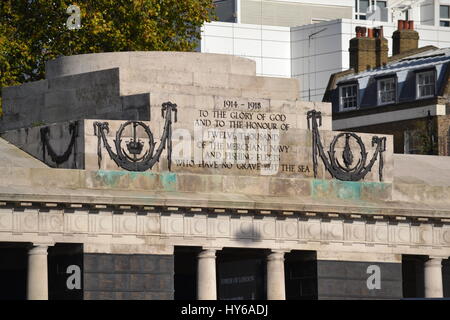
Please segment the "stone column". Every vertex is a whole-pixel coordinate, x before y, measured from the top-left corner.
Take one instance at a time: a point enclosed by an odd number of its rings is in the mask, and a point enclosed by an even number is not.
[[[48,245],[35,245],[28,253],[28,266],[27,289],[27,300],[48,300],[48,281],[47,258],[47,253]]]
[[[207,248],[201,251],[198,256],[197,283],[197,296],[198,300],[217,300],[216,275],[216,249]]]
[[[425,262],[424,269],[425,293],[426,298],[443,298],[443,291],[442,268],[442,257],[429,257],[429,260]]]
[[[286,300],[285,285],[284,260],[285,251],[272,251],[267,258],[267,300]]]

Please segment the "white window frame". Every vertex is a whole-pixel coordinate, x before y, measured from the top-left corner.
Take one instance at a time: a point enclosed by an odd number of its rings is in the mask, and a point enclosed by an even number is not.
[[[416,75],[416,98],[419,99],[424,99],[428,98],[433,97],[436,95],[436,74],[435,70],[428,70],[430,71],[417,72]],[[420,87],[426,85],[423,85],[419,84],[419,79],[420,75],[431,75],[431,79],[433,80],[433,90],[432,94],[424,96],[421,96],[420,93]]]
[[[360,0],[356,0],[355,15],[354,17],[358,20],[366,20],[366,12],[360,12]],[[371,6],[372,0],[369,0],[369,7]],[[365,19],[360,19],[361,17],[365,17]]]
[[[367,13],[365,12],[360,12],[360,1],[358,0],[356,0],[356,6],[354,9],[355,13],[354,14],[354,18],[358,20],[367,20]],[[369,0],[369,8],[376,6],[377,6],[378,0]],[[380,2],[386,2],[386,8],[389,5],[387,0],[380,0]],[[361,17],[365,17],[365,19],[361,19]]]
[[[439,26],[445,28],[449,28],[450,26],[449,24],[449,26],[440,26],[441,22],[448,22],[450,24],[450,17],[448,18],[442,18],[440,15],[441,6],[442,7],[448,7],[448,8],[450,12],[450,5],[446,4],[440,4],[439,7]]]
[[[353,84],[341,85],[339,87],[339,108],[341,112],[353,110],[355,110],[357,109],[359,104],[358,101],[358,94],[359,90],[358,85],[357,83],[351,83]],[[344,98],[342,93],[344,88],[348,88],[351,87],[355,87],[355,91],[356,95],[354,96],[356,102],[354,107],[344,107],[343,98]]]
[[[394,103],[398,102],[397,101],[397,79],[394,77],[388,77],[386,78],[378,79],[377,82],[377,101],[378,105],[386,105]],[[394,86],[394,99],[390,101],[386,102],[382,102],[381,95],[381,82],[392,82]]]

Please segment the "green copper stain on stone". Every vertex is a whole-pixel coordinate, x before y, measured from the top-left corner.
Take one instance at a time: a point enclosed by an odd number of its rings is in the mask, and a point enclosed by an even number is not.
[[[160,173],[160,178],[161,184],[164,190],[167,191],[176,191],[176,186],[177,178],[175,173],[167,172],[165,173]]]
[[[359,201],[372,201],[389,200],[391,197],[392,187],[392,183],[376,182],[359,182],[351,181],[329,180],[324,180],[312,179],[312,197],[316,199],[337,199]]]
[[[111,188],[123,188],[133,190],[135,189],[140,190],[153,190],[176,191],[177,187],[177,177],[175,173],[169,172],[158,173],[150,172],[133,172],[121,171],[97,170],[95,175],[95,179],[98,185]]]
[[[329,181],[325,180],[321,180],[313,179],[312,182],[312,191],[311,193],[313,198],[321,198],[326,197],[326,196],[329,192],[330,184],[329,186]]]
[[[152,172],[146,171],[148,172],[128,172],[129,176],[132,181],[142,177],[153,179],[155,179],[157,178],[157,174]]]
[[[123,171],[115,171],[103,170],[99,170],[96,172],[96,176],[102,183],[103,184],[111,187],[115,187],[123,176],[127,175],[127,172]]]
[[[333,180],[335,181],[332,181],[334,185],[334,189],[336,193],[337,198],[343,199],[346,200],[360,200],[361,198],[361,182],[345,181]]]
[[[347,200],[360,200],[361,196],[361,183],[359,182],[346,181],[334,180],[324,180],[312,179],[312,194],[313,198],[337,198]]]

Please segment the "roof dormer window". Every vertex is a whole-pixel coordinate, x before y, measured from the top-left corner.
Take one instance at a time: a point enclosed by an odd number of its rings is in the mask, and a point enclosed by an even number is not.
[[[340,107],[340,111],[346,111],[356,109],[358,104],[358,88],[357,84],[351,84],[347,85],[343,85],[339,87]]]
[[[397,102],[396,101],[397,94],[396,89],[396,78],[392,77],[388,78],[380,79],[377,82],[378,101],[378,105],[384,105]]]
[[[417,98],[426,98],[435,96],[436,75],[434,70],[429,70],[431,71],[420,72],[416,74],[416,78]]]

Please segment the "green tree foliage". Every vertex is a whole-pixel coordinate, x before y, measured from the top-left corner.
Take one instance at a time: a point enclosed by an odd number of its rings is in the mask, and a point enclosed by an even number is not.
[[[419,122],[416,126],[415,131],[417,136],[418,142],[418,146],[419,154],[428,155],[438,155],[438,147],[437,142],[435,125],[432,121],[431,124],[427,118],[423,121]]]
[[[194,50],[200,38],[200,26],[214,18],[214,5],[212,0],[0,0],[0,87],[15,85],[44,78],[45,61],[64,55],[105,52],[126,51],[151,51],[155,50],[188,51]],[[81,10],[81,29],[69,30],[65,24],[69,16],[66,11],[71,4],[78,6]]]

